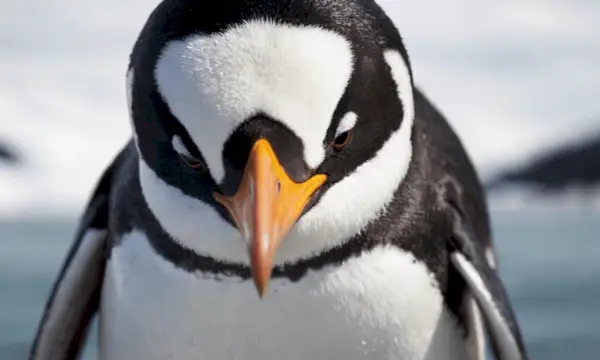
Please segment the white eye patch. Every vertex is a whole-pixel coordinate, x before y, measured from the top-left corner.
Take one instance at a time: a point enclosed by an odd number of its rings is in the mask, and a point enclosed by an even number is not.
[[[344,133],[353,129],[356,124],[357,120],[357,114],[353,112],[347,112],[341,120],[336,131],[335,136],[336,137]]]
[[[191,153],[190,152],[184,144],[180,137],[176,135],[172,137],[172,145],[175,150],[176,151],[180,154],[190,157],[192,157]]]

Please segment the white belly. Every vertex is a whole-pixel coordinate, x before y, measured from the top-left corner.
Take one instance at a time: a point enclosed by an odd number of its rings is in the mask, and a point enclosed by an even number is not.
[[[432,285],[431,276],[411,255],[392,247],[375,250],[337,266],[309,273],[296,283],[281,279],[272,279],[265,298],[260,301],[251,281],[222,277],[218,281],[212,276],[199,273],[191,274],[175,267],[153,251],[143,234],[137,231],[128,235],[113,252],[107,267],[102,299],[100,321],[100,360],[142,359],[209,360],[234,359],[244,360],[315,359],[470,359],[463,339],[444,307],[441,295]]]

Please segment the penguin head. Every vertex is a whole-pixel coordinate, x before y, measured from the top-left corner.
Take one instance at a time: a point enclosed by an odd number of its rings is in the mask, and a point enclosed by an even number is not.
[[[163,229],[183,247],[218,261],[250,266],[259,292],[263,293],[273,267],[304,261],[339,246],[348,241],[385,210],[408,170],[412,152],[411,138],[414,116],[413,87],[409,62],[401,37],[383,11],[372,1],[347,0],[335,2],[320,0],[254,1],[226,0],[205,5],[202,1],[166,0],[150,16],[133,50],[128,75],[128,96],[134,136],[139,155],[140,182],[146,202]]]

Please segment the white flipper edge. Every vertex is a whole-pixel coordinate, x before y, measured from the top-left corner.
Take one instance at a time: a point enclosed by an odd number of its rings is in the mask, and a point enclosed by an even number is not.
[[[30,360],[53,360],[76,359],[82,347],[90,320],[97,307],[98,288],[100,288],[104,266],[104,253],[106,237],[106,230],[90,229],[85,230],[82,237],[73,246],[47,305],[31,354]]]
[[[53,287],[38,327],[34,341],[31,348],[29,360],[73,360],[77,359],[85,343],[92,318],[98,310],[105,267],[109,238],[107,233],[109,213],[109,202],[113,172],[119,166],[127,147],[115,158],[115,161],[107,168],[99,181],[83,215],[76,236]]]
[[[451,257],[452,263],[461,274],[467,283],[487,323],[488,332],[496,346],[500,360],[520,360],[524,359],[506,319],[499,310],[495,303],[491,293],[482,277],[471,262],[460,252],[452,252]]]

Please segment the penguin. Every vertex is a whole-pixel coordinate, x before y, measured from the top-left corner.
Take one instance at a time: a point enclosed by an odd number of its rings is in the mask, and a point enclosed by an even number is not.
[[[408,54],[398,29],[373,0],[225,0],[208,4],[197,0],[164,0],[152,11],[133,48],[127,73],[127,96],[133,136],[102,175],[81,218],[74,241],[51,292],[31,349],[30,360],[76,359],[82,351],[92,319],[98,315],[98,359],[154,359],[483,359],[488,342],[498,360],[528,359],[511,302],[499,276],[484,192],[471,160],[446,119],[415,85]]]

